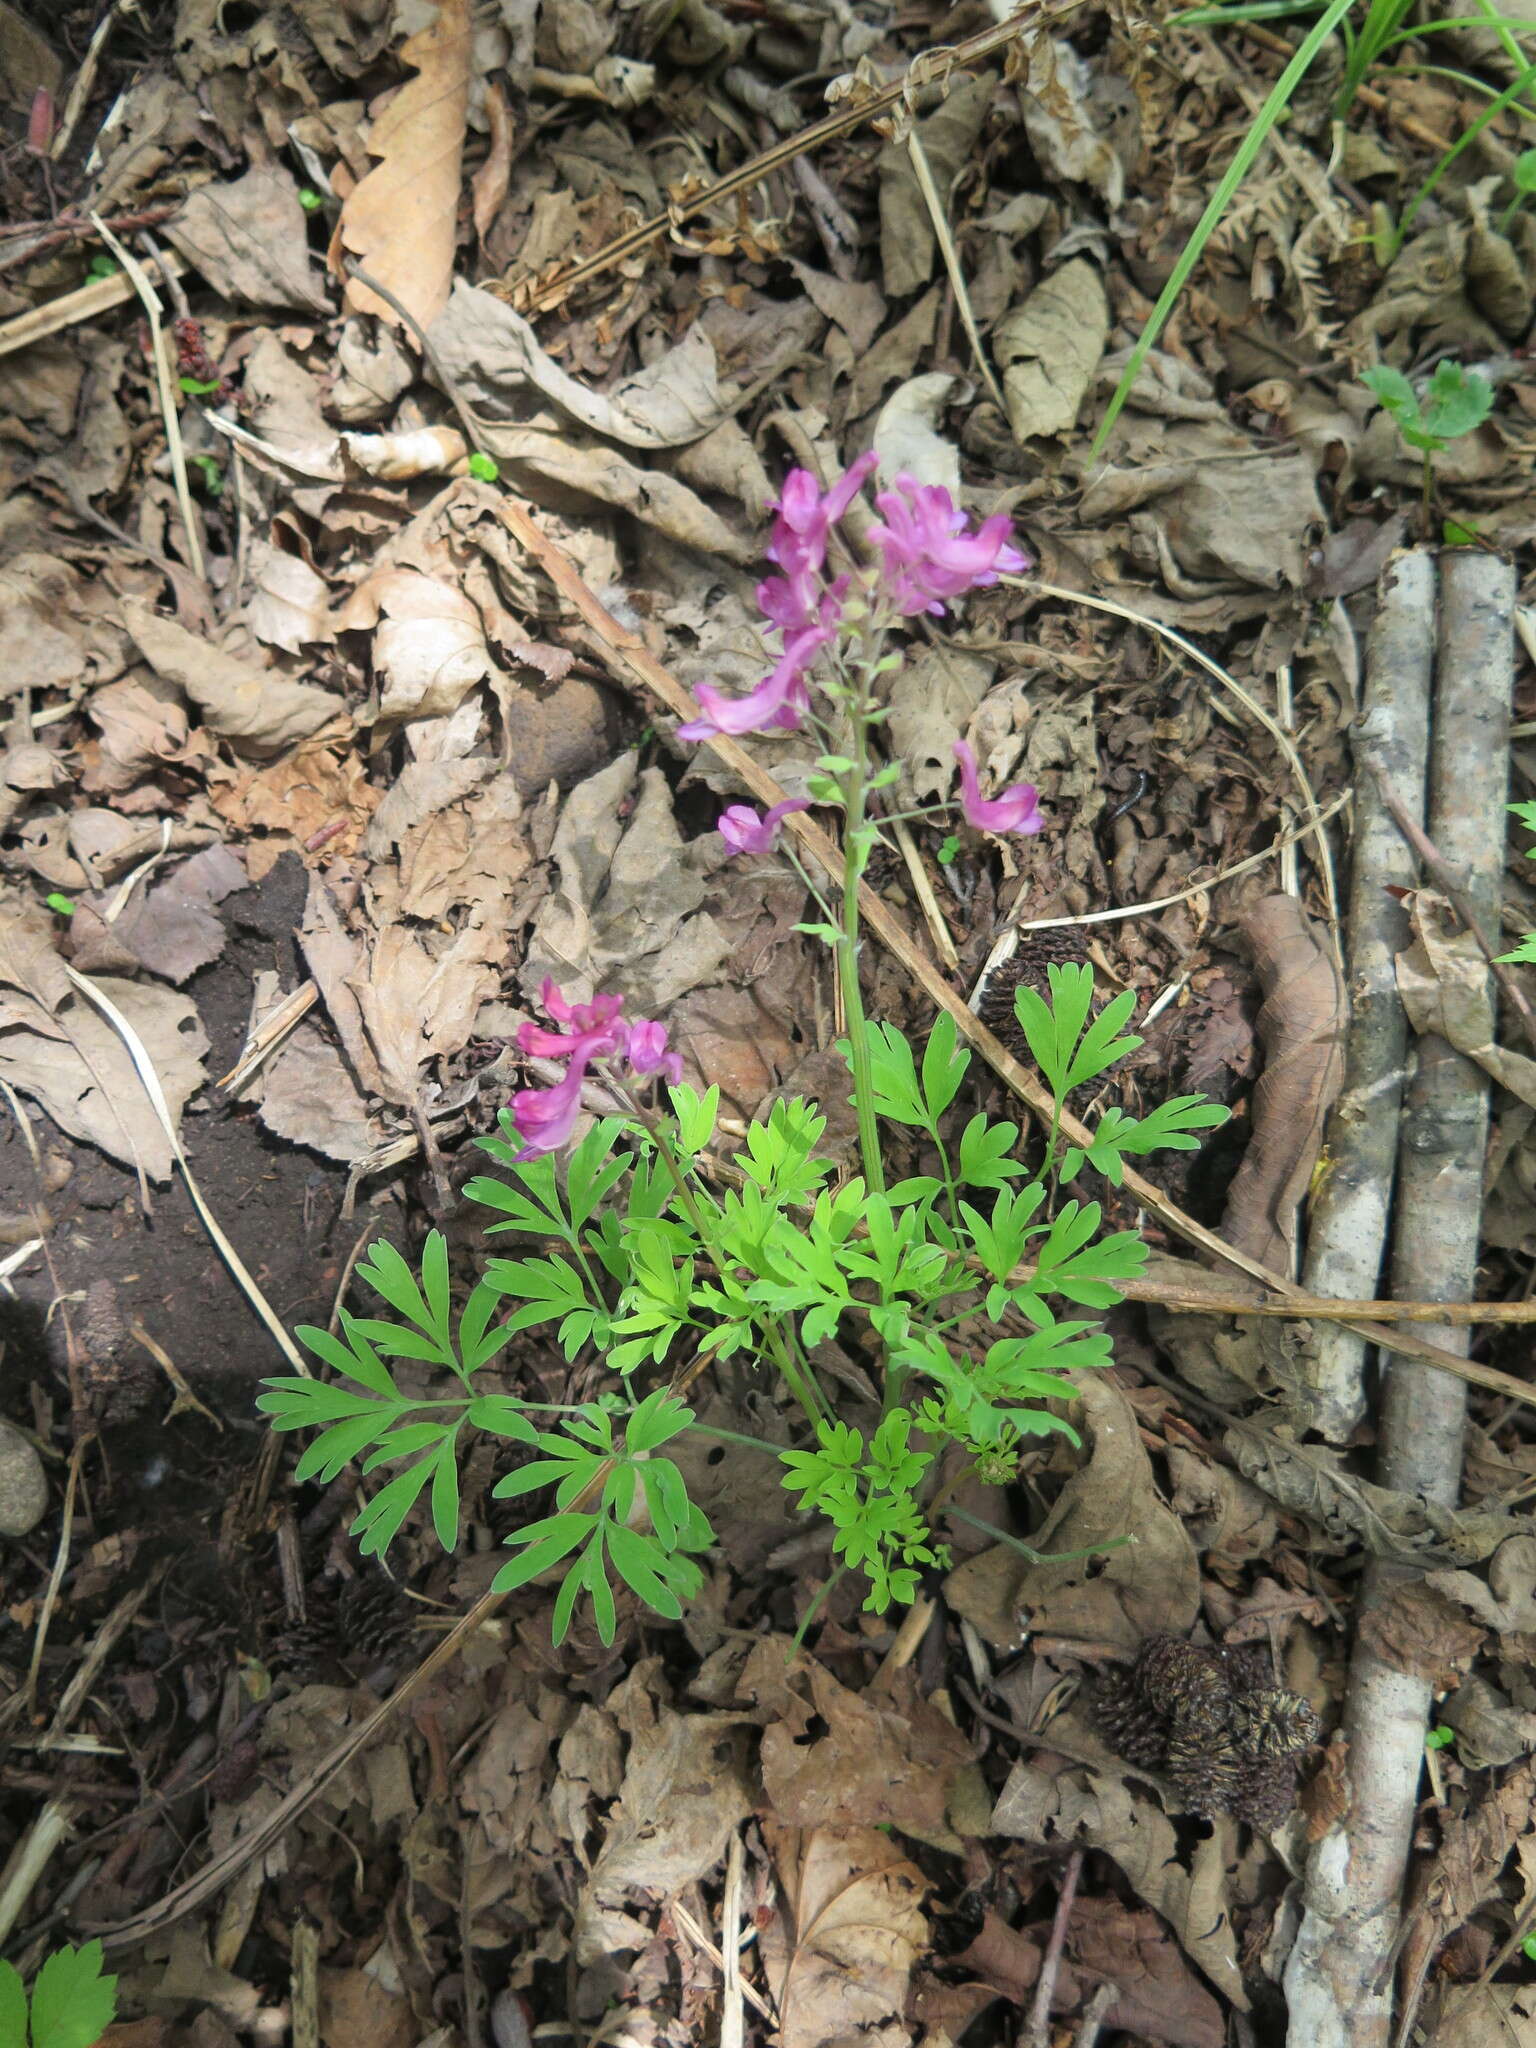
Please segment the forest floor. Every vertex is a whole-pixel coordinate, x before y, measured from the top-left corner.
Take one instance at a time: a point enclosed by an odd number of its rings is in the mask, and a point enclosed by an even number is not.
[[[1193,25],[1099,0],[1016,15],[796,0],[545,0],[36,7],[0,8],[0,1895],[0,1948],[29,1979],[50,1950],[101,1935],[117,1985],[119,2048],[515,2048],[526,2043],[1278,2042],[1304,1986],[1309,1860],[1395,1798],[1407,1856],[1398,2013],[1439,2042],[1536,2041],[1536,1429],[1529,1400],[1536,1153],[1528,968],[1484,970],[1536,925],[1519,802],[1536,796],[1536,178],[1507,37],[1463,26],[1389,46],[1341,109],[1344,45],[1329,37],[1230,201],[1118,408],[1116,390],[1185,244],[1315,17]],[[1105,1203],[1150,1249],[1065,1435],[1025,1437],[1010,1471],[957,1477],[918,1604],[874,1615],[767,1458],[693,1435],[676,1456],[717,1537],[681,1622],[621,1599],[611,1642],[586,1613],[551,1647],[559,1573],[491,1599],[506,1536],[543,1506],[492,1497],[512,1447],[492,1435],[462,1446],[456,1548],[416,1508],[381,1564],[347,1534],[371,1477],[306,1477],[254,1405],[293,1328],[373,1312],[356,1272],[369,1247],[445,1235],[457,1286],[506,1245],[464,1189],[529,1065],[516,1040],[546,980],[658,1020],[732,1131],[780,1098],[814,1097],[843,1171],[853,1129],[835,986],[801,880],[779,855],[734,859],[714,824],[724,803],[805,792],[815,750],[795,732],[692,748],[675,737],[695,685],[745,689],[771,664],[753,591],[786,472],[833,481],[866,448],[982,517],[1004,512],[1032,566],[911,627],[885,730],[902,800],[949,798],[963,736],[989,789],[1034,784],[1046,826],[1028,839],[917,821],[885,832],[865,876],[887,919],[864,934],[865,1003],[921,1045],[946,990],[996,1021],[977,985],[1020,924],[1013,980],[1086,958],[1104,995],[1132,991],[1141,1048],[1106,1077],[1096,1109],[1205,1093],[1231,1120]],[[1423,1280],[1410,1240],[1352,1287],[1315,1276],[1349,1006],[1374,945],[1476,1130],[1457,1196],[1464,1276]],[[1194,1812],[1162,1770],[1117,1752],[1106,1688],[1162,1634],[1261,1660],[1321,1727],[1280,1813]],[[1482,737],[1441,743],[1420,817],[1462,823],[1362,928],[1349,880],[1369,784],[1356,721],[1434,635],[1438,615],[1494,619],[1460,685]],[[1354,1358],[1358,1401],[1323,1384],[1325,1316],[1234,1314],[1268,1289],[1481,1302],[1488,1318]],[[604,1391],[603,1357],[531,1328],[483,1370],[486,1390],[559,1403]],[[783,1387],[741,1356],[699,1374],[688,1397],[706,1425],[791,1441]],[[1405,1483],[1378,1426],[1389,1372],[1454,1391],[1439,1468]],[[1378,1785],[1354,1732],[1383,1670],[1423,1688],[1408,1777]],[[1474,403],[1426,462],[1361,376],[1384,365]],[[983,1031],[955,1113],[1031,1116]],[[1429,596],[1395,652],[1381,623],[1405,549]],[[1461,888],[1484,848],[1482,951]],[[851,1414],[874,1392],[857,1356],[841,1358]]]

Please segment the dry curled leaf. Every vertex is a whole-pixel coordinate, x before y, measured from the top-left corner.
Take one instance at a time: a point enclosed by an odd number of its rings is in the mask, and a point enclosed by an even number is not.
[[[1298,1212],[1321,1150],[1326,1115],[1342,1084],[1344,993],[1334,961],[1295,898],[1277,893],[1261,900],[1245,922],[1265,998],[1256,1026],[1265,1052],[1265,1069],[1254,1091],[1253,1134],[1229,1193],[1222,1224],[1223,1238],[1250,1257],[1283,1273],[1291,1270]]]

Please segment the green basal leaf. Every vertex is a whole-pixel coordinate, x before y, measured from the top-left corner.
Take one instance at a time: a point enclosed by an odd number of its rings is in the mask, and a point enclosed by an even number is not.
[[[1138,1122],[1113,1106],[1102,1113],[1089,1149],[1069,1148],[1063,1156],[1061,1172],[1064,1182],[1073,1179],[1086,1162],[1118,1186],[1123,1182],[1125,1156],[1142,1156],[1159,1149],[1195,1150],[1201,1142],[1194,1132],[1214,1128],[1229,1121],[1230,1111],[1198,1094],[1168,1099]]]
[[[1480,373],[1452,360],[1442,360],[1434,369],[1426,388],[1423,406],[1423,425],[1426,432],[1447,441],[1463,437],[1480,427],[1492,411],[1495,390],[1489,380]]]

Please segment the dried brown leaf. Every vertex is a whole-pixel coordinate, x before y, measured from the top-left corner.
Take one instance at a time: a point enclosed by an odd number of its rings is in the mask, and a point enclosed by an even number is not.
[[[1289,1272],[1298,1212],[1321,1150],[1326,1114],[1342,1083],[1344,994],[1334,961],[1294,897],[1278,894],[1260,900],[1245,923],[1265,997],[1257,1028],[1265,1050],[1265,1068],[1254,1092],[1253,1134],[1229,1193],[1221,1231],[1228,1242],[1268,1266]]]
[[[1360,1617],[1356,1636],[1388,1667],[1429,1682],[1439,1692],[1457,1685],[1485,1639],[1485,1631],[1467,1622],[1448,1598],[1424,1586],[1408,1583],[1393,1587]]]
[[[856,2037],[862,2048],[909,2048],[910,2035],[903,2021],[911,1972],[928,1936],[922,1901],[928,1885],[920,1872],[885,1834],[868,1827],[789,1829],[767,1820],[762,1824],[785,1900],[784,1916],[762,1931],[762,1951],[780,2016],[783,2048],[829,2048],[829,2044]]]
[[[417,72],[392,98],[369,133],[369,150],[380,161],[344,200],[333,249],[345,249],[404,305],[422,328],[430,327],[448,301],[452,280],[461,169],[470,83],[471,25],[467,0],[439,0],[434,18],[401,47],[400,58]],[[343,299],[348,312],[371,312],[387,323],[398,324],[400,316],[373,292],[349,278]]]

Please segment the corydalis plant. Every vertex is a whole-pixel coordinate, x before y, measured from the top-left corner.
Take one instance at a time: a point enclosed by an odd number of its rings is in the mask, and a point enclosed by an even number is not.
[[[584,1596],[606,1641],[617,1626],[612,1576],[669,1619],[698,1589],[713,1530],[690,1495],[675,1447],[698,1422],[678,1391],[719,1360],[767,1371],[800,1420],[790,1449],[718,1428],[705,1433],[780,1460],[783,1486],[827,1522],[837,1571],[859,1571],[870,1611],[907,1601],[946,1554],[933,1532],[941,1458],[955,1448],[995,1480],[1011,1478],[1026,1439],[1072,1430],[1073,1374],[1108,1362],[1110,1341],[1096,1319],[1143,1262],[1134,1233],[1103,1233],[1099,1203],[1061,1194],[1086,1169],[1119,1183],[1125,1157],[1190,1146],[1227,1112],[1189,1095],[1138,1119],[1107,1109],[1085,1147],[1061,1148],[1055,1123],[1033,1167],[1020,1160],[1017,1124],[955,1111],[971,1058],[942,1014],[918,1049],[892,1023],[866,1019],[858,974],[859,881],[885,819],[873,811],[900,773],[875,753],[902,624],[1026,566],[999,517],[970,532],[946,493],[904,479],[875,497],[874,566],[828,571],[828,551],[874,460],[867,457],[824,494],[804,471],[791,475],[777,510],[760,604],[783,648],[765,681],[735,701],[704,687],[684,738],[809,725],[829,742],[806,798],[724,811],[718,829],[735,854],[772,853],[786,817],[815,803],[842,813],[843,885],[825,893],[807,876],[840,977],[862,1169],[840,1181],[820,1149],[827,1121],[813,1102],[777,1102],[726,1158],[715,1149],[719,1091],[686,1087],[660,1024],[627,1020],[617,995],[576,1002],[546,981],[543,1006],[559,1029],[524,1022],[519,1049],[563,1069],[551,1086],[521,1089],[483,1148],[504,1171],[466,1189],[524,1249],[490,1261],[454,1324],[444,1240],[428,1238],[420,1278],[386,1245],[358,1269],[396,1319],[340,1316],[340,1334],[298,1332],[339,1378],[271,1381],[260,1402],[278,1429],[319,1426],[297,1475],[329,1480],[354,1459],[398,1466],[353,1525],[367,1551],[383,1551],[424,1491],[445,1546],[458,1530],[458,1453],[465,1429],[505,1437],[526,1456],[494,1489],[505,1498],[549,1491],[549,1512],[514,1533],[496,1587],[506,1591],[563,1566],[553,1620],[558,1641]],[[1128,991],[1095,1013],[1090,969],[1052,966],[1047,995],[1021,988],[1015,1006],[1025,1040],[1057,1103],[1135,1049]],[[565,1359],[612,1375],[591,1400],[534,1404],[480,1379],[514,1334],[551,1325]],[[1025,783],[984,797],[972,749],[957,737],[961,816],[978,830],[1032,834],[1044,827],[1035,789]],[[825,1369],[823,1347],[835,1343],[869,1364],[874,1399],[858,1404]],[[600,1116],[572,1147],[587,1081],[599,1079],[623,1113]],[[885,1150],[895,1136],[917,1169],[892,1183]]]

